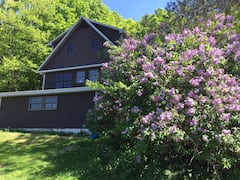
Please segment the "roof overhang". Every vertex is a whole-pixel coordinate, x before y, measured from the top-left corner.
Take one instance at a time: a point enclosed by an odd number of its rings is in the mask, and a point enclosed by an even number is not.
[[[0,98],[5,97],[12,97],[27,96],[31,96],[46,95],[63,94],[71,93],[88,92],[96,91],[96,89],[92,89],[88,87],[76,87],[72,88],[64,88],[56,89],[40,90],[24,91],[8,92],[0,93]]]
[[[73,67],[59,68],[54,69],[42,70],[36,72],[40,74],[55,72],[67,71],[72,70],[77,70],[89,68],[93,68],[102,67],[102,64],[92,64],[90,65],[74,66]]]

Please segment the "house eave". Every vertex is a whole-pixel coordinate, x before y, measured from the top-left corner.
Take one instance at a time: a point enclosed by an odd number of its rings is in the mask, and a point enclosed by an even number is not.
[[[75,87],[73,88],[65,88],[55,89],[39,90],[25,91],[7,92],[0,93],[0,98],[5,97],[10,97],[27,96],[33,96],[44,95],[61,94],[73,93],[84,92],[91,92],[96,91],[96,89],[92,89],[88,87]]]
[[[43,70],[35,71],[40,74],[55,72],[67,71],[72,70],[79,70],[77,69],[81,70],[79,69],[93,68],[102,67],[102,64],[93,64],[89,65],[75,66],[72,67],[60,68],[53,69]]]

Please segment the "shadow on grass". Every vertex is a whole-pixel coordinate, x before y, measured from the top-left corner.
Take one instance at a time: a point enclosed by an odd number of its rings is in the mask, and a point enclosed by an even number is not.
[[[51,135],[41,134],[19,133],[15,137],[9,140],[0,143],[0,175],[9,174],[17,172],[21,176],[27,176],[28,179],[58,177],[58,178],[65,177],[77,179],[97,179],[101,178],[100,172],[94,159],[94,153],[96,149],[101,141],[100,139],[96,140],[93,140],[87,137],[65,136]]]

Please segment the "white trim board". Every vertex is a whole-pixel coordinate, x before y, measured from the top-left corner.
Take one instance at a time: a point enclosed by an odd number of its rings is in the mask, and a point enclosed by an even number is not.
[[[70,70],[75,70],[89,68],[102,67],[102,64],[92,64],[90,65],[74,66],[73,67],[59,68],[54,69],[42,70],[36,72],[40,74],[46,73],[53,72],[67,71]]]
[[[83,92],[88,92],[95,91],[95,89],[91,89],[88,87],[76,87],[72,88],[65,88],[55,89],[39,90],[26,91],[22,91],[10,92],[0,93],[0,98],[3,97],[8,97],[25,96],[30,96],[43,95],[60,94],[72,93]]]
[[[67,133],[75,134],[82,133],[86,133],[87,135],[91,135],[91,131],[90,133],[89,129],[85,128],[13,128],[13,129],[25,131],[30,132],[53,132],[62,133],[60,132]]]

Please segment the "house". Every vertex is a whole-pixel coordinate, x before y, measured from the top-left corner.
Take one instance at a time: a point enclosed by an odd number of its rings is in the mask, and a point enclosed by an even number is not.
[[[48,43],[48,46],[52,47],[52,52],[46,59],[39,68],[37,72],[43,76],[42,90],[23,91],[0,93],[0,128],[15,128],[27,130],[44,130],[48,129],[57,130],[63,130],[77,132],[84,128],[84,125],[86,114],[90,108],[94,106],[93,98],[95,95],[96,91],[85,86],[86,79],[93,81],[97,80],[100,67],[101,67],[102,63],[109,61],[109,57],[103,44],[106,41],[113,45],[124,36],[124,31],[121,29],[100,23],[82,17],[75,25],[64,32]]]

